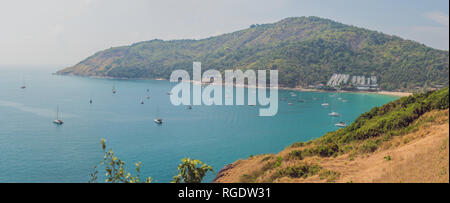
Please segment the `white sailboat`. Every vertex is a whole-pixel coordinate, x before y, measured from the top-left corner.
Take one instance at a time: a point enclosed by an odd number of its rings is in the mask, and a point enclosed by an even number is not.
[[[155,123],[159,125],[161,125],[163,122],[162,118],[159,117],[159,111],[159,107],[157,107],[157,115],[158,117],[155,119],[154,120]]]
[[[157,124],[161,125],[163,122],[164,121],[160,118],[156,118],[158,119],[154,119],[154,122]]]
[[[60,118],[59,120],[59,106],[57,106],[56,118],[57,119],[53,121],[54,124],[61,125],[64,123]]]
[[[324,97],[324,103],[321,104],[321,106],[329,106],[329,103],[326,102],[326,97]]]
[[[332,111],[334,112],[329,113],[328,115],[332,117],[339,117],[340,116],[339,113]]]
[[[339,122],[335,124],[336,127],[343,128],[347,127],[347,123],[346,123],[342,121],[341,122],[342,117],[341,115],[339,120],[341,120]]]
[[[338,127],[343,128],[347,127],[347,124],[346,123],[341,121],[341,122],[336,123],[335,126]]]

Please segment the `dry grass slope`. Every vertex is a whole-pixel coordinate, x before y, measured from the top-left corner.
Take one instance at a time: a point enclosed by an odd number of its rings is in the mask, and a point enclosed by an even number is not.
[[[359,150],[352,150],[334,157],[320,157],[316,156],[306,157],[300,160],[292,158],[292,152],[300,149],[304,149],[311,146],[291,146],[277,154],[262,155],[253,157],[246,160],[240,160],[228,166],[226,171],[220,172],[215,182],[227,183],[238,182],[327,182],[340,182],[344,183],[353,182],[387,182],[402,183],[411,182],[415,183],[432,182],[449,182],[449,109],[428,112],[415,121],[416,128],[407,134],[388,138],[373,152],[363,152]],[[363,142],[354,143],[351,149],[359,149],[370,140]]]

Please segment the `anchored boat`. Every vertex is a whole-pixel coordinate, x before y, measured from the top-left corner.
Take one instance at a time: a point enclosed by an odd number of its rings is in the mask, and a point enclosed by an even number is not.
[[[53,121],[54,124],[61,125],[64,123],[60,118],[59,120],[59,107],[57,106],[56,120]]]

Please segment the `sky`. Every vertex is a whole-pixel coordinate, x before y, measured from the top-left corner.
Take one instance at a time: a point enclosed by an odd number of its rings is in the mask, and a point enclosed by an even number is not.
[[[449,50],[449,0],[298,0],[38,0],[0,0],[0,65],[52,65],[71,66],[97,52],[111,47],[129,45],[136,42],[157,39],[169,40],[174,39],[201,39],[247,28],[252,24],[274,23],[286,17],[315,16],[331,19],[346,24],[353,25],[416,41],[437,49]]]

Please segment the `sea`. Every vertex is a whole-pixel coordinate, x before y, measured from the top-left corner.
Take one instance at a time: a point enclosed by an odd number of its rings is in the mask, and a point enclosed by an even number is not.
[[[205,163],[212,166],[216,173],[223,167],[240,159],[245,159],[253,155],[276,153],[296,142],[305,142],[322,136],[328,132],[338,130],[335,124],[340,121],[351,123],[362,113],[398,98],[391,96],[357,93],[315,92],[304,92],[289,90],[279,90],[279,102],[278,113],[271,117],[261,117],[258,112],[261,106],[233,105],[192,106],[191,110],[183,106],[176,106],[171,103],[168,93],[176,84],[168,81],[148,80],[125,80],[53,75],[58,68],[32,67],[0,67],[0,182],[89,182],[89,176],[103,159],[104,154],[101,145],[101,138],[105,139],[107,148],[113,150],[116,156],[125,162],[129,171],[134,173],[135,163],[141,162],[142,177],[153,177],[153,182],[160,183],[170,182],[177,173],[177,167],[183,157],[200,160]],[[215,173],[208,173],[203,182],[210,182],[215,178]],[[57,117],[65,122],[61,126],[51,123]],[[99,181],[104,180],[105,172],[99,168]],[[153,120],[160,116],[164,123],[158,126]],[[339,113],[340,117],[331,117],[327,115],[333,111]],[[246,95],[255,89],[246,89]],[[330,106],[321,106],[326,102]],[[112,93],[113,87],[117,93]]]

